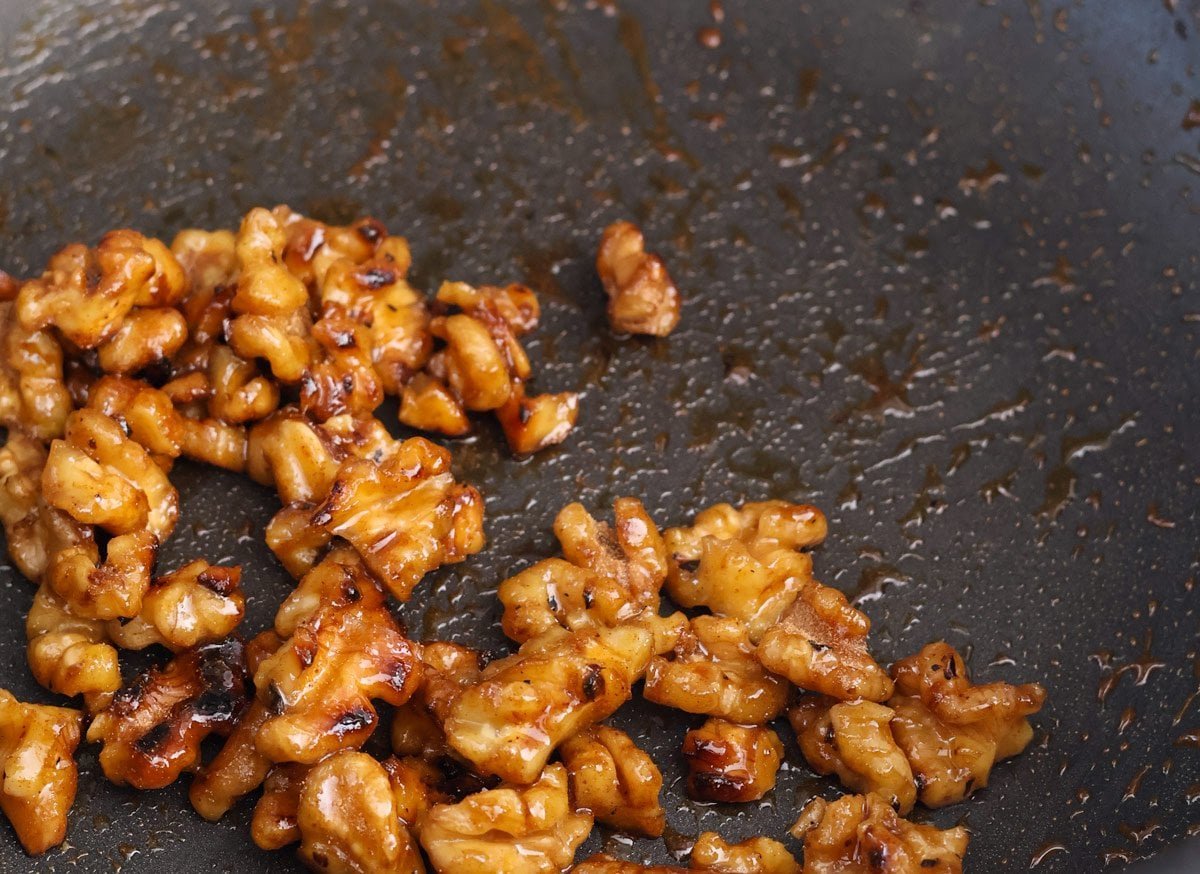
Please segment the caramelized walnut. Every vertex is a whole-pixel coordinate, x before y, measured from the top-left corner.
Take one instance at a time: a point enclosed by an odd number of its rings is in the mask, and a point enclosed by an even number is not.
[[[152,581],[134,618],[127,622],[111,621],[107,629],[111,639],[125,649],[142,649],[153,644],[158,644],[176,652],[195,646],[220,640],[230,634],[242,620],[245,602],[240,588],[241,568],[213,566],[203,560],[195,560],[175,571]]]
[[[691,621],[690,629],[683,634],[672,652],[652,659],[647,671],[644,694],[648,700],[692,713],[713,716],[746,725],[766,723],[778,715],[786,703],[788,685],[781,679],[768,672],[757,662],[744,625],[736,620],[699,615]]]
[[[65,547],[50,557],[43,579],[77,616],[90,619],[107,620],[136,616],[141,609],[144,596],[150,584],[157,550],[157,539],[147,531],[137,531],[109,539],[106,548],[106,555],[102,561],[94,541],[88,540],[79,545]]]
[[[28,704],[18,701],[7,690],[0,689],[0,773],[4,774],[0,788],[0,808],[9,820],[26,852],[35,856],[63,842],[66,834],[68,814],[77,790],[78,774],[74,756],[81,734],[81,715],[78,711],[52,706]]]
[[[298,814],[301,792],[306,778],[313,766],[295,763],[276,764],[271,768],[263,784],[263,792],[255,807],[251,824],[251,836],[257,846],[265,850],[277,850],[299,840]]]
[[[908,814],[916,800],[916,787],[913,774],[904,753],[897,745],[890,726],[894,711],[880,704],[864,701],[843,702],[817,695],[805,695],[787,714],[805,758],[816,772],[823,775],[836,774],[845,786],[854,791],[886,798],[901,815]]]
[[[123,375],[132,374],[165,362],[182,347],[188,336],[188,325],[183,315],[176,309],[164,307],[160,308],[136,308],[126,316],[113,334],[97,348],[97,358],[100,368],[107,373]]]
[[[449,388],[441,381],[425,373],[419,373],[402,388],[399,420],[406,425],[419,430],[436,432],[453,437],[465,435],[470,429],[470,422],[465,411]]]
[[[214,344],[209,355],[208,370],[208,380],[211,387],[209,410],[214,417],[225,423],[238,424],[264,419],[278,407],[280,395],[278,386],[262,375],[254,362],[241,359],[228,346]]]
[[[333,538],[328,532],[312,524],[314,505],[305,503],[284,505],[272,518],[265,529],[265,540],[269,548],[293,577],[299,579],[312,569]]]
[[[141,789],[157,789],[168,785],[198,762],[202,740],[213,732],[224,733],[231,729],[245,700],[245,674],[242,645],[233,639],[180,652],[165,668],[155,668],[139,676],[134,682],[117,693],[108,707],[96,715],[87,733],[87,740],[103,744],[99,757],[103,771],[111,782]]]
[[[26,620],[27,656],[31,671],[39,683],[52,691],[69,696],[83,694],[90,704],[102,704],[122,686],[117,651],[110,643],[102,621],[85,619],[74,615],[63,601],[44,583],[36,593]]]
[[[190,291],[189,297],[233,282],[238,268],[236,250],[236,236],[228,230],[208,231],[193,229],[186,229],[179,232],[172,242],[170,249],[186,278]]]
[[[961,827],[943,830],[931,826],[915,824],[901,818],[884,797],[873,795],[846,795],[831,803],[817,797],[805,807],[791,833],[804,841],[804,874],[961,874],[963,857],[969,840],[967,830]]]
[[[693,848],[689,866],[690,870],[710,872],[714,874],[802,874],[802,868],[782,844],[770,838],[759,836],[731,845],[714,832],[705,832],[699,836]]]
[[[579,395],[573,392],[527,396],[523,383],[515,382],[508,399],[495,412],[511,451],[518,455],[529,455],[564,441],[577,422]]]
[[[107,376],[95,382],[89,390],[87,406],[102,413],[115,421],[133,441],[139,444],[154,456],[176,459],[184,450],[186,424],[166,393],[138,380],[123,377]]]
[[[373,365],[368,331],[345,314],[334,309],[312,326],[312,337],[315,342],[313,362],[301,377],[299,406],[302,412],[316,421],[324,421],[339,414],[368,415],[383,401],[383,386]]]
[[[661,773],[648,754],[636,746],[626,733],[610,727],[599,725],[590,727],[565,741],[559,750],[563,763],[569,772],[571,795],[576,808],[589,810],[596,820],[617,830],[658,838],[664,831],[665,815],[659,800],[663,781]]]
[[[768,727],[739,725],[722,719],[710,718],[702,726],[687,733],[683,745],[683,754],[689,770],[688,795],[694,800],[714,802],[748,802],[761,798],[774,787],[777,772],[782,762],[783,747],[777,734]]]
[[[435,870],[465,874],[490,874],[501,871],[511,874],[548,874],[566,869],[572,862],[576,848],[586,839],[592,828],[592,816],[573,811],[568,797],[566,772],[562,765],[549,765],[536,782],[526,787],[504,787],[477,793],[456,804],[436,805],[429,811],[420,828],[421,842]]]
[[[386,228],[374,218],[362,218],[347,226],[330,225],[298,214],[282,204],[271,210],[271,215],[285,234],[283,262],[291,273],[305,283],[309,289],[317,289],[324,281],[328,271],[341,260],[347,259],[355,263],[368,261],[387,237]],[[407,262],[402,267],[407,270]]]
[[[62,435],[66,420],[72,408],[72,398],[64,380],[63,349],[50,331],[25,329],[15,316],[12,303],[0,303],[0,424],[9,429],[19,429],[40,440],[48,440]]]
[[[666,337],[677,325],[680,318],[681,301],[679,292],[672,281],[661,258],[646,251],[642,233],[634,224],[619,220],[608,226],[602,236],[596,259],[596,267],[608,297],[608,319],[615,331]]]

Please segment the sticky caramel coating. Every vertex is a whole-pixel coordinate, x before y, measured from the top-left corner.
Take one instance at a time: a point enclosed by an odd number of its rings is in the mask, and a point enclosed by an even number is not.
[[[690,629],[682,635],[672,652],[652,659],[647,670],[643,695],[649,700],[692,713],[717,717],[746,725],[764,724],[774,718],[782,711],[787,699],[788,686],[782,679],[764,670],[756,659],[744,625],[736,620],[709,616],[697,616],[691,622]]]
[[[614,728],[597,724],[563,742],[558,751],[569,774],[571,794],[576,809],[585,809],[591,812],[597,821],[617,830],[652,837],[660,837],[665,827],[665,814],[659,800],[663,779],[661,773],[647,753],[639,748],[627,734]]]
[[[363,599],[371,605],[383,604],[383,598],[379,585],[369,574],[357,552],[345,543],[334,547],[299,580],[296,586],[278,607],[274,622],[274,632],[283,639],[292,637],[302,623],[312,618],[328,604],[355,603]]]
[[[439,433],[453,437],[463,436],[470,431],[470,421],[464,409],[452,392],[443,382],[421,371],[402,387],[399,421],[415,429]]]
[[[168,785],[198,762],[201,741],[211,733],[226,733],[232,728],[245,701],[245,673],[242,645],[234,639],[187,650],[175,656],[165,667],[149,670],[115,695],[109,706],[96,715],[87,733],[88,741],[103,743],[98,759],[107,778],[118,785],[129,785],[139,789],[157,789]]]
[[[888,707],[868,701],[841,702],[820,695],[805,695],[788,712],[788,717],[806,760],[816,772],[823,775],[836,774],[843,785],[853,791],[885,797],[901,815],[906,815],[916,802],[916,787],[912,770],[904,753],[896,744],[890,724],[895,712]]]
[[[561,764],[547,766],[533,785],[504,787],[477,793],[456,804],[436,805],[429,811],[420,829],[420,840],[434,868],[459,874],[490,874],[501,871],[511,874],[549,874],[562,871],[572,864],[576,848],[588,837],[593,823],[590,815],[574,811],[568,797],[566,771]]]
[[[450,471],[450,452],[422,438],[412,438],[389,448],[380,460],[352,459],[342,464],[324,502],[314,511],[313,522],[335,536],[344,538],[357,549],[369,569],[399,601],[407,600],[416,584],[429,572],[442,565],[459,562],[483,548],[483,500],[477,489],[457,483]]]
[[[19,429],[40,440],[48,440],[62,435],[66,420],[72,408],[72,400],[64,380],[63,349],[49,330],[30,330],[23,327],[17,318],[12,303],[0,303],[0,425],[8,429]]]
[[[188,336],[188,325],[183,315],[176,309],[167,307],[155,308],[136,308],[127,314],[114,333],[97,348],[97,358],[100,368],[107,373],[122,375],[134,374],[154,365],[164,363],[182,347]]]
[[[175,458],[183,453],[186,424],[167,394],[139,380],[116,376],[106,376],[94,382],[89,391],[87,406],[113,419],[125,430],[129,437],[155,456]]]
[[[0,808],[8,819],[27,853],[37,855],[61,843],[66,835],[68,815],[76,794],[78,777],[74,754],[80,740],[82,716],[78,711],[54,706],[27,704],[19,701],[6,690],[0,689],[0,773],[4,774],[0,788]]]
[[[757,800],[774,788],[777,772],[782,762],[783,747],[778,735],[769,727],[740,725],[716,718],[710,718],[702,726],[686,733],[683,744],[683,755],[689,770],[687,787],[689,798],[701,801],[733,803]]]
[[[652,651],[653,635],[640,627],[622,626],[612,629],[553,630],[524,644],[516,654],[487,665],[474,683],[450,692],[451,704],[438,704],[430,709],[444,713],[443,728],[451,748],[483,773],[495,775],[509,782],[531,784],[557,746],[571,736],[613,714],[631,695],[631,685],[641,677]]]
[[[777,623],[764,632],[755,654],[763,666],[804,689],[844,700],[860,698],[873,701],[885,701],[892,693],[892,681],[867,650],[867,636],[871,623],[866,616],[851,606],[840,591],[813,581],[801,589],[796,599]]]
[[[666,336],[678,325],[682,300],[661,258],[646,251],[642,232],[628,221],[617,221],[608,226],[603,233],[596,258],[596,268],[608,297],[608,319],[614,330],[625,333]]]
[[[368,217],[359,219],[347,226],[331,225],[296,213],[287,206],[281,205],[271,210],[271,214],[285,234],[283,262],[291,273],[298,278],[311,290],[319,289],[329,270],[340,260],[347,259],[357,264],[369,260],[387,237],[387,230],[378,220]]]
[[[183,272],[189,288],[189,296],[233,282],[237,273],[236,236],[228,230],[207,231],[196,229],[186,229],[179,232],[171,243],[170,250]]]
[[[245,600],[240,588],[241,567],[218,567],[198,558],[175,571],[154,579],[142,600],[140,609],[129,622],[111,621],[107,628],[110,638],[122,648],[138,650],[157,643],[175,652],[226,638],[240,623],[244,615]]]
[[[845,795],[832,803],[816,797],[805,807],[791,832],[794,837],[804,840],[804,874],[961,874],[963,856],[970,838],[964,827],[940,830],[932,826],[914,824],[900,817],[884,797],[873,795]]]
[[[103,621],[87,619],[74,615],[60,597],[43,583],[37,591],[26,619],[27,657],[31,672],[41,685],[60,694],[71,696],[82,694],[88,702],[107,703],[106,699],[121,687],[117,650],[110,644]]]
[[[704,832],[698,837],[693,849],[689,864],[689,870],[712,872],[716,874],[800,874],[804,871],[791,854],[780,842],[760,835],[735,844],[728,843],[714,832]]]
[[[745,621],[752,641],[757,642],[767,628],[775,624],[802,589],[812,583],[812,557],[798,550],[814,546],[823,541],[828,527],[824,515],[813,506],[766,500],[737,507],[721,503],[698,513],[690,527],[671,528],[663,535],[671,558],[666,589],[674,600],[684,608],[706,607],[717,615],[733,617]]]
[[[251,823],[251,835],[255,844],[263,850],[277,850],[299,840],[298,812],[303,784],[313,766],[296,763],[283,763],[272,766],[263,784],[263,792],[256,804]]]

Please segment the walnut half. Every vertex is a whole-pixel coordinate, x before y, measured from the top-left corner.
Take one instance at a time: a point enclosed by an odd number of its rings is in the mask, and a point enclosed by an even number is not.
[[[661,258],[646,251],[643,235],[636,225],[626,221],[611,223],[604,231],[596,257],[596,267],[608,297],[608,320],[616,331],[627,333],[666,336],[678,325],[682,300]]]
[[[695,800],[726,803],[755,801],[774,788],[777,772],[782,762],[783,746],[777,734],[769,727],[739,725],[712,717],[700,727],[687,732],[683,744],[683,754],[688,766],[688,796]]]
[[[601,725],[592,727],[568,739],[560,748],[560,754],[570,776],[571,793],[576,809],[589,809],[599,822],[621,831],[656,837],[661,835],[665,826],[665,814],[659,800],[663,779],[659,770],[647,753],[637,747],[631,738],[620,730]]]

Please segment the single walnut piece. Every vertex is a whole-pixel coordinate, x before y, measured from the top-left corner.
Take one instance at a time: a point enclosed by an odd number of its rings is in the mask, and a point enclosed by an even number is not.
[[[313,523],[350,542],[358,551],[369,569],[399,601],[407,600],[416,584],[429,572],[442,565],[459,562],[483,548],[483,499],[476,489],[458,483],[450,471],[450,452],[422,438],[412,438],[390,448],[379,461],[364,459],[346,461],[339,470],[326,499],[313,514]]]
[[[336,874],[364,874],[368,872],[391,872],[395,874],[423,874],[424,868],[419,851],[408,829],[401,822],[391,790],[388,773],[380,763],[365,753],[343,751],[323,760],[308,773],[302,786],[297,811],[297,821],[301,844],[298,855],[311,869]]]
[[[234,282],[238,268],[236,252],[236,236],[228,230],[208,231],[193,229],[186,229],[179,232],[171,243],[170,250],[185,275],[190,291],[189,297]]]
[[[450,746],[483,773],[495,775],[509,782],[527,784],[534,781],[555,748],[572,735],[610,716],[631,696],[631,685],[640,678],[651,655],[653,640],[651,632],[630,625],[610,629],[554,630],[525,643],[516,654],[487,665],[474,683],[446,690],[451,703],[431,703],[435,716],[444,713],[443,728]]]
[[[225,423],[238,424],[264,419],[278,407],[280,396],[279,387],[260,373],[259,368],[254,362],[241,359],[228,346],[214,345],[209,355],[208,378],[211,388],[209,407],[211,415]]]
[[[781,843],[770,838],[759,836],[734,844],[727,843],[717,833],[705,832],[698,837],[692,851],[689,866],[690,870],[710,872],[714,874],[801,874],[805,871]]]
[[[108,627],[109,637],[121,647],[128,649],[142,649],[153,644],[159,644],[175,652],[223,639],[237,627],[244,614],[244,598],[240,589],[241,569],[211,566],[205,560],[196,560],[167,575],[154,579],[142,600],[140,611],[128,622],[111,621]]]
[[[813,584],[811,556],[799,550],[822,543],[828,527],[824,515],[815,507],[778,501],[747,503],[738,510],[728,504],[718,504],[698,514],[692,526],[668,529],[664,537],[671,559],[666,590],[682,608],[706,607],[715,614],[745,621],[752,641],[757,643],[765,630],[775,624],[804,588]]]
[[[299,405],[302,412],[316,421],[324,421],[339,414],[368,415],[383,401],[383,386],[373,365],[368,331],[343,312],[333,310],[313,325],[314,361],[301,377]]]
[[[180,652],[165,668],[151,669],[117,694],[107,708],[97,714],[87,733],[87,740],[103,744],[99,757],[103,772],[113,783],[154,790],[168,785],[198,762],[202,740],[213,732],[224,733],[231,729],[245,701],[245,673],[242,645],[233,639]]]
[[[114,333],[97,348],[97,359],[101,370],[107,373],[123,375],[133,374],[167,361],[182,347],[188,337],[188,325],[183,315],[175,308],[136,308],[126,316]]]
[[[646,752],[637,747],[627,734],[611,727],[599,725],[585,730],[565,741],[559,750],[563,763],[569,772],[571,795],[576,808],[589,810],[596,820],[617,830],[653,837],[660,837],[665,827],[665,814],[659,800],[663,779],[659,770]]]
[[[255,844],[263,850],[277,850],[299,840],[298,813],[301,792],[306,778],[313,766],[296,763],[284,763],[272,766],[263,784],[263,793],[256,804],[251,823],[251,835]]]
[[[805,807],[791,832],[793,836],[804,841],[804,874],[961,874],[963,857],[970,837],[963,826],[945,830],[912,823],[900,817],[886,799],[875,795],[845,795],[832,803],[816,797]]]
[[[87,406],[102,413],[117,422],[130,438],[154,456],[176,458],[183,453],[186,424],[166,393],[141,381],[117,376],[106,376],[94,383],[89,390]]]
[[[464,409],[452,392],[444,383],[426,373],[417,373],[402,389],[399,419],[402,423],[419,430],[436,432],[453,437],[463,436],[470,431],[470,421]]]
[[[480,792],[456,804],[436,805],[429,811],[420,828],[421,842],[435,870],[464,874],[549,874],[564,871],[572,862],[576,850],[592,830],[592,816],[573,811],[568,797],[566,772],[561,764],[547,766],[537,782],[525,787],[506,787]]]
[[[816,772],[823,775],[836,774],[845,786],[854,791],[886,798],[901,815],[908,814],[916,800],[916,787],[912,771],[903,751],[897,745],[890,726],[895,711],[877,703],[865,701],[842,702],[819,695],[805,695],[787,714],[805,758]]]
[[[744,725],[762,724],[774,719],[782,710],[787,700],[788,686],[782,679],[766,671],[756,659],[744,625],[737,620],[698,615],[691,622],[690,629],[682,635],[672,652],[652,659],[646,673],[644,695],[648,700],[692,713],[714,716]]]
[[[681,298],[661,258],[646,251],[643,235],[634,224],[624,221],[611,223],[604,231],[596,257],[596,267],[608,297],[608,319],[615,331],[666,337],[680,321]]]
[[[52,706],[21,703],[6,690],[0,689],[0,772],[4,776],[0,788],[0,808],[8,819],[27,853],[35,856],[63,842],[66,834],[68,813],[73,803],[77,789],[78,775],[74,754],[81,737],[81,714],[74,710]]]
[[[313,618],[325,607],[332,604],[353,604],[363,600],[372,607],[384,604],[384,597],[378,584],[368,572],[356,551],[347,545],[343,544],[334,547],[299,580],[296,586],[278,607],[274,622],[274,631],[283,640],[293,636],[302,623]]]
[[[89,705],[103,706],[121,684],[117,652],[108,640],[104,622],[75,616],[63,601],[44,583],[36,593],[26,620],[27,656],[31,671],[38,682],[52,691],[69,696],[83,694]]]
[[[284,204],[271,209],[271,215],[285,234],[283,262],[291,273],[302,281],[311,290],[316,290],[322,285],[330,268],[345,258],[356,264],[368,261],[387,238],[387,230],[378,220],[366,217],[345,226],[331,225],[297,214]],[[408,263],[402,267],[407,272]]]
[[[683,745],[683,754],[689,768],[688,795],[694,800],[714,802],[746,802],[760,799],[774,787],[777,772],[782,762],[783,746],[777,734],[769,727],[738,725],[722,719],[710,718],[701,727],[687,732]]]
[[[155,537],[147,531],[137,531],[109,539],[102,562],[95,541],[89,540],[78,545],[66,547],[53,554],[45,571],[44,580],[77,616],[90,619],[109,620],[137,616],[141,609],[144,596],[149,587],[158,545]]]
[[[301,578],[313,568],[333,538],[327,531],[312,524],[314,505],[306,503],[284,505],[272,518],[265,529],[265,540],[268,546],[289,573],[296,579]]]
[[[578,416],[578,394],[573,392],[527,396],[523,383],[517,382],[505,403],[496,410],[496,415],[511,450],[517,455],[530,455],[552,445],[561,443],[575,426]]]
[[[1000,682],[971,685],[963,658],[948,644],[940,642],[927,645],[916,655],[897,662],[891,671],[896,681],[896,693],[887,704],[896,712],[890,723],[891,732],[913,769],[922,803],[933,808],[957,802],[986,785],[993,765],[1024,750],[1034,735],[1027,717],[1041,710],[1047,692],[1037,683],[1018,686]]]
[[[63,350],[51,332],[43,330],[32,331],[23,327],[16,317],[11,303],[0,303],[0,424],[9,429],[19,429],[38,439],[47,440],[61,436],[73,403],[64,380]]]

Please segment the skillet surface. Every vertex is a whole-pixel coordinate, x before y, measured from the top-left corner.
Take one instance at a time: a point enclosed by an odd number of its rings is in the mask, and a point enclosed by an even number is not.
[[[601,510],[617,495],[637,495],[668,525],[716,501],[781,497],[818,503],[831,517],[831,540],[816,555],[819,576],[861,599],[883,662],[941,636],[963,649],[979,677],[1043,681],[1052,691],[1033,746],[967,803],[923,817],[972,827],[969,871],[1093,871],[1153,855],[1199,828],[1200,764],[1196,595],[1200,434],[1196,231],[1200,133],[1183,125],[1194,97],[1200,4],[979,3],[726,2],[720,25],[706,3],[490,2],[281,2],[254,13],[249,2],[0,2],[0,265],[24,276],[61,244],[125,224],[168,237],[183,226],[233,226],[249,206],[282,202],[331,220],[372,212],[412,241],[418,282],[524,280],[542,293],[546,318],[529,346],[539,387],[585,391],[581,426],[565,445],[525,462],[510,460],[490,425],[454,446],[458,471],[487,494],[490,546],[481,556],[429,579],[400,613],[414,637],[445,637],[503,651],[494,586],[510,572],[552,551],[551,518],[570,499]],[[89,748],[67,844],[35,864],[45,871],[265,871],[287,860],[252,847],[246,803],[215,827],[192,815],[182,787],[141,795],[106,785]],[[196,556],[243,563],[250,599],[248,633],[266,625],[288,582],[260,540],[274,497],[240,478],[180,465],[183,520],[162,561],[167,568]],[[614,339],[605,329],[600,288],[590,265],[600,228],[625,215],[638,220],[687,295],[682,328],[665,343]],[[704,808],[685,801],[678,747],[693,720],[639,703],[617,716],[663,765],[675,849],[702,830],[781,835],[805,799],[838,790],[812,776],[795,752],[772,798],[743,808]],[[0,678],[19,695],[45,700],[25,669],[22,627],[32,588],[7,567],[0,576]],[[587,848],[668,861],[666,846],[596,833]],[[0,839],[0,871],[34,869],[8,833]]]

